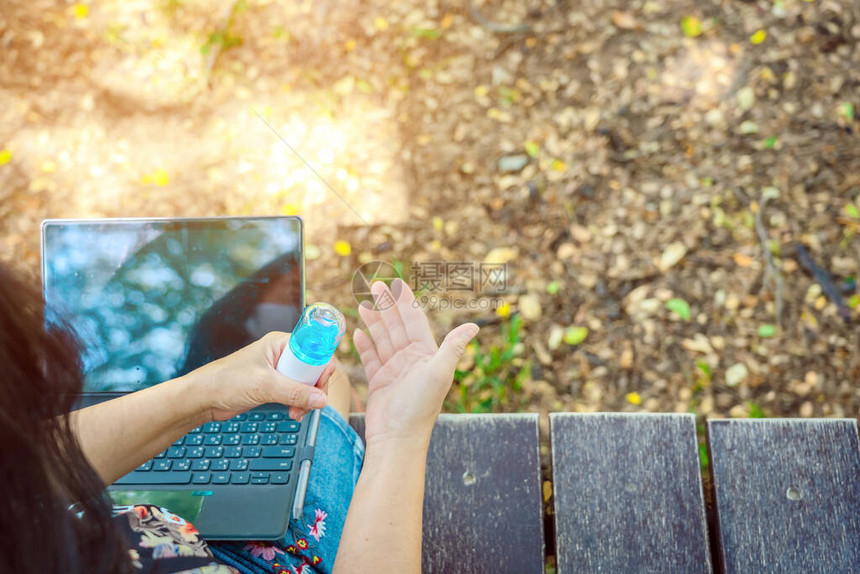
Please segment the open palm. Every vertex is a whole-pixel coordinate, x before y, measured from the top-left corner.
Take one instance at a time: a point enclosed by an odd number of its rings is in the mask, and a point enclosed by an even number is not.
[[[358,329],[354,335],[354,341],[367,374],[369,390],[365,419],[365,436],[368,444],[389,439],[403,438],[424,433],[428,436],[451,385],[455,368],[467,345],[478,331],[477,325],[470,323],[459,326],[448,333],[441,345],[437,345],[425,314],[419,307],[411,290],[403,281],[396,279],[390,290],[383,282],[376,282],[371,287],[378,311],[368,301],[359,305],[359,314],[367,326],[368,334]]]

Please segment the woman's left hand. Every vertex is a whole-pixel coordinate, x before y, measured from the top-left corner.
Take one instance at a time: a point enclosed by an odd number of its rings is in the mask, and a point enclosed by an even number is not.
[[[212,362],[184,376],[204,396],[211,414],[210,420],[223,421],[262,404],[277,403],[289,406],[289,416],[298,421],[312,409],[321,408],[327,404],[327,388],[334,366],[330,365],[322,374],[316,385],[308,385],[289,379],[276,370],[278,359],[288,343],[290,335],[282,332],[271,332],[255,342],[221,359]]]

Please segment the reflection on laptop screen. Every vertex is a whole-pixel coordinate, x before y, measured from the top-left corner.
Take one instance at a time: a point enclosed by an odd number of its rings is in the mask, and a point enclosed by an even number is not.
[[[43,235],[44,285],[47,306],[74,329],[84,348],[85,392],[135,391],[178,376],[241,348],[272,330],[291,331],[300,315],[303,302],[301,254],[301,221],[296,218],[238,218],[234,219],[58,221],[46,222]]]

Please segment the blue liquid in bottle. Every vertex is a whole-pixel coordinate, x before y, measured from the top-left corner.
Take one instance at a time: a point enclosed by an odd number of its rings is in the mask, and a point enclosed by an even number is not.
[[[333,355],[345,330],[345,319],[338,309],[326,303],[316,303],[305,308],[303,314],[291,335],[289,346],[294,356],[306,364],[316,366],[327,364]]]

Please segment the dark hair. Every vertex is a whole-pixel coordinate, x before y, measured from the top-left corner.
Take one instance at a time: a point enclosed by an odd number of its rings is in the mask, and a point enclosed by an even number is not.
[[[0,572],[19,573],[61,572],[91,574],[132,572],[127,544],[111,519],[110,506],[102,494],[105,485],[85,457],[71,428],[69,415],[83,384],[76,343],[65,329],[46,329],[44,304],[40,296],[0,262],[0,482],[4,495],[0,513]]]

